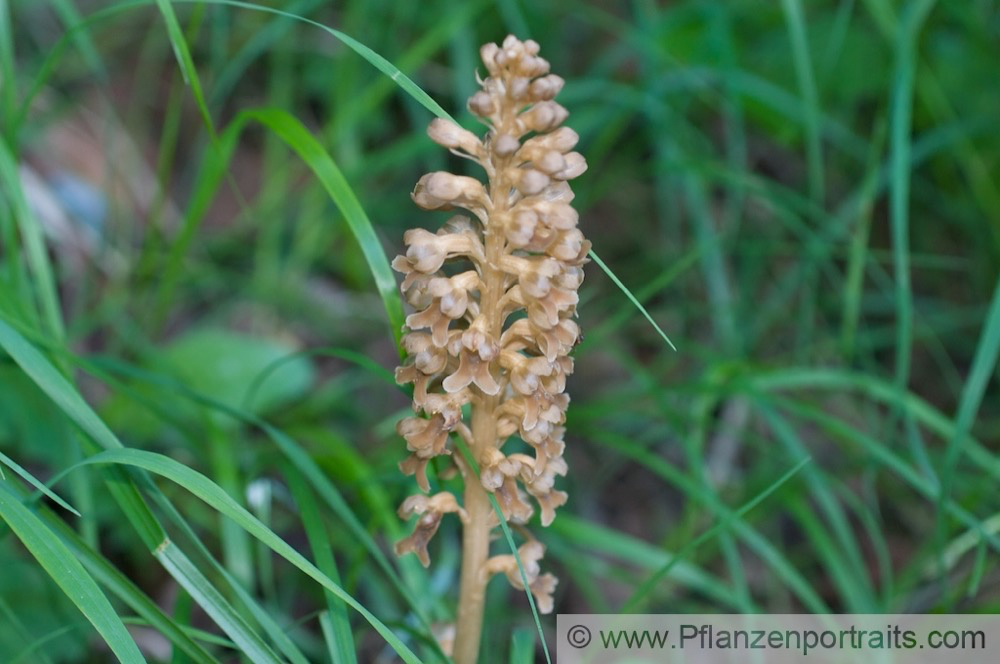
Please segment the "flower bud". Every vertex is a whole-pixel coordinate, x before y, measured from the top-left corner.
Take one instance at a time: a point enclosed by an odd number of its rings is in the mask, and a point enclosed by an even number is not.
[[[473,156],[480,156],[482,152],[482,145],[478,138],[471,132],[460,127],[452,121],[442,118],[436,118],[429,125],[427,131],[430,138],[440,145],[450,149],[459,149]]]
[[[515,174],[515,185],[522,194],[529,195],[534,195],[540,193],[550,183],[550,178],[544,173],[538,170],[532,169],[516,169]]]
[[[565,82],[560,76],[550,75],[535,79],[530,86],[530,95],[532,99],[539,101],[550,100],[557,96],[564,86]]]
[[[545,132],[552,130],[563,122],[568,116],[568,111],[557,102],[549,101],[543,101],[534,105],[529,109],[520,114],[518,118],[519,122],[526,131]]]
[[[509,88],[509,93],[511,98],[517,100],[524,100],[528,98],[529,90],[529,79],[525,77],[516,77],[510,81]]]
[[[472,96],[468,102],[468,107],[471,112],[481,118],[486,118],[492,116],[496,111],[496,106],[491,96],[486,91],[479,91]]]
[[[444,244],[440,237],[423,229],[411,229],[404,234],[404,241],[408,246],[406,257],[409,261],[413,269],[423,273],[433,273],[440,269],[447,255]]]
[[[571,152],[565,155],[565,165],[563,169],[553,174],[554,178],[562,180],[569,180],[577,177],[586,171],[587,164],[583,156],[576,152]]]
[[[518,248],[526,246],[531,241],[538,223],[538,216],[536,212],[530,209],[524,209],[516,212],[508,217],[508,221],[505,227],[505,234],[508,241],[513,245]]]
[[[517,138],[509,134],[501,134],[496,139],[493,144],[494,151],[497,155],[506,156],[513,154],[520,148],[520,143]]]
[[[487,43],[481,47],[480,52],[481,59],[486,66],[491,76],[497,76],[499,73],[499,69],[497,66],[496,58],[501,49],[496,44],[492,43]]]
[[[549,72],[550,65],[548,61],[542,58],[538,57],[527,56],[522,58],[516,65],[516,71],[521,75],[530,78],[541,76]]]
[[[425,174],[418,182],[411,196],[418,205],[426,209],[449,209],[454,205],[473,210],[483,207],[487,199],[484,188],[479,181],[471,177],[455,175],[442,171]]]
[[[536,168],[544,172],[550,176],[564,170],[567,166],[566,159],[557,151],[551,150],[543,153],[539,158],[533,158],[532,163]]]

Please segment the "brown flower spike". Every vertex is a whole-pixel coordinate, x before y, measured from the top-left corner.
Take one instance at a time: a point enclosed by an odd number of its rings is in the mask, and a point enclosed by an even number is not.
[[[549,63],[538,56],[539,44],[508,36],[501,45],[487,44],[480,51],[489,75],[467,105],[490,129],[482,140],[449,120],[435,119],[428,128],[429,137],[452,152],[480,164],[488,181],[438,171],[422,176],[411,196],[418,206],[430,210],[462,208],[472,215],[456,215],[437,233],[415,228],[404,235],[407,252],[394,260],[393,267],[404,275],[401,291],[415,312],[407,317],[403,345],[409,356],[396,375],[399,383],[413,383],[415,417],[404,418],[397,426],[411,454],[400,466],[428,493],[427,463],[435,456],[456,464],[466,482],[463,506],[449,492],[409,497],[400,510],[401,517],[419,516],[414,534],[397,544],[397,553],[413,552],[428,566],[427,544],[446,513],[457,513],[463,524],[463,562],[454,656],[459,664],[477,661],[486,582],[495,574],[504,574],[517,589],[524,585],[513,555],[488,556],[491,532],[499,524],[486,492],[493,493],[509,523],[525,524],[538,504],[543,527],[550,524],[567,494],[554,488],[556,475],[565,475],[563,428],[569,397],[563,391],[574,362],[568,355],[580,335],[574,320],[589,244],[578,229],[569,181],[586,171],[586,160],[573,150],[579,136],[561,124],[569,113],[553,99],[563,87],[564,79],[549,73]],[[555,576],[539,573],[544,546],[531,537],[518,549],[531,591],[543,613],[551,611]],[[480,468],[479,479],[459,454],[452,454],[452,433],[463,438]],[[530,446],[531,453],[503,453],[504,443],[515,434]]]

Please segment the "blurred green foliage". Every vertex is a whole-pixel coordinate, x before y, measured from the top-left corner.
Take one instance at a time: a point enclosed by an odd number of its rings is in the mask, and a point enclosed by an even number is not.
[[[416,487],[395,468],[405,449],[393,427],[409,401],[387,376],[399,359],[368,260],[303,150],[262,125],[248,125],[217,183],[219,139],[241,111],[272,107],[298,118],[340,170],[390,258],[408,227],[435,228],[445,216],[419,211],[407,194],[426,170],[469,167],[441,152],[423,133],[432,113],[348,45],[315,24],[335,28],[385,58],[467,127],[479,45],[511,33],[534,38],[567,84],[561,97],[590,166],[576,188],[582,227],[603,259],[679,347],[673,353],[606,275],[590,264],[579,309],[586,338],[577,351],[568,427],[569,503],[542,537],[559,578],[559,612],[670,611],[996,612],[1000,607],[1000,412],[995,359],[1000,340],[1000,136],[998,132],[1000,3],[863,0],[556,2],[387,2],[176,2],[173,34],[164,2],[0,1],[0,120],[6,164],[0,171],[0,318],[37,347],[127,445],[164,454],[206,475],[304,555],[322,557],[305,536],[327,531],[336,567],[323,569],[424,659],[437,661],[425,623],[450,621],[459,560],[457,529],[447,522],[433,545],[431,570],[391,555],[391,542],[406,533],[394,507]],[[267,647],[325,662],[335,640],[320,620],[339,620],[339,601],[179,485],[84,466],[54,487],[85,516],[46,521],[62,519],[182,626],[223,634],[162,559],[152,557],[121,492],[129,477],[203,575]],[[0,661],[107,661],[98,636],[4,525],[0,528]],[[92,432],[81,431],[12,358],[0,354],[0,449],[46,481],[97,450]],[[483,661],[544,661],[526,601],[493,583]],[[363,617],[347,613],[360,662],[394,657]],[[146,629],[133,632],[150,661],[198,661],[162,654],[179,641]],[[91,216],[74,191],[99,196],[108,213]],[[240,661],[238,654],[196,638],[218,661]],[[31,505],[25,486],[8,471],[2,484]],[[297,458],[257,416],[309,453]],[[136,615],[91,567],[125,618]],[[191,72],[175,40],[180,35],[191,52]],[[303,517],[312,492],[319,521]]]

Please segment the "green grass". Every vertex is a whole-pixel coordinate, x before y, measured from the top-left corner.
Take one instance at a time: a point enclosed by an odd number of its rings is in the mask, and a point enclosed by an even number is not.
[[[1000,611],[1000,390],[1000,232],[995,44],[998,3],[865,0],[593,3],[521,2],[317,2],[0,0],[0,567],[0,659],[29,662],[162,661],[176,663],[270,662],[445,661],[433,630],[453,619],[460,551],[458,528],[446,520],[433,544],[431,569],[391,551],[408,529],[395,507],[417,487],[396,468],[406,449],[393,428],[410,400],[392,381],[404,312],[389,263],[411,226],[434,228],[443,218],[417,210],[408,195],[422,172],[465,165],[442,154],[423,132],[435,114],[474,128],[463,102],[473,88],[478,45],[511,32],[536,39],[567,85],[561,97],[591,166],[575,187],[582,228],[595,245],[579,311],[586,337],[577,349],[567,439],[569,501],[550,529],[532,528],[548,549],[544,565],[558,575],[557,612]],[[553,654],[554,617],[535,615],[532,601],[498,582],[489,587],[483,662],[534,662]],[[73,213],[56,226],[44,197]],[[503,554],[521,537],[515,528],[493,544]],[[96,213],[64,175],[104,203]],[[153,643],[168,644],[172,655],[158,660]]]

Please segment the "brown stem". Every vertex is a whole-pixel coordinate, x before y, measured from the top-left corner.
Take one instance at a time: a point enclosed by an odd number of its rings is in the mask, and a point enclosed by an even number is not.
[[[475,664],[478,658],[485,604],[485,592],[488,579],[485,568],[489,552],[492,507],[485,490],[471,471],[466,480],[464,506],[470,519],[463,529],[463,552],[459,602],[457,612],[457,621],[453,655],[456,664]]]
[[[456,632],[453,655],[456,664],[475,664],[478,658],[485,605],[485,591],[489,577],[485,569],[489,553],[490,534],[494,523],[493,508],[486,491],[471,467],[466,469],[465,478],[464,507],[469,517],[463,528],[463,550]],[[484,396],[474,404],[472,416],[473,445],[471,450],[473,458],[478,461],[484,448],[496,445],[496,422],[494,414],[498,399]]]
[[[463,529],[463,552],[459,599],[453,656],[456,664],[475,664],[478,660],[485,603],[485,591],[489,576],[485,569],[489,553],[490,534],[494,523],[492,503],[472,467],[465,471],[464,507],[468,515],[468,520]],[[490,192],[493,205],[489,221],[485,228],[485,262],[482,266],[481,310],[488,319],[492,339],[500,339],[503,323],[500,303],[503,293],[505,276],[500,266],[506,243],[503,231],[500,227],[499,216],[506,212],[511,184],[504,175],[506,163],[494,156],[493,168],[488,170],[490,174]],[[472,428],[473,442],[471,453],[477,464],[483,457],[483,451],[497,445],[497,430],[496,411],[501,397],[479,393],[472,406]]]

